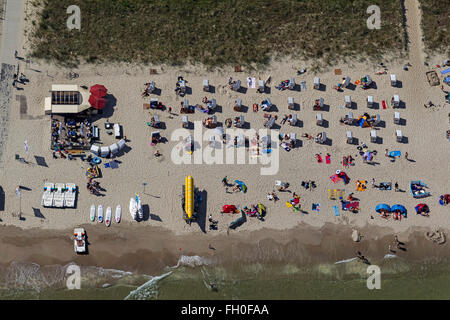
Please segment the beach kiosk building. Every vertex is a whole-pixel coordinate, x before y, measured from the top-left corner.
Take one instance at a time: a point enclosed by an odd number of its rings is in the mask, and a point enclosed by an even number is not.
[[[52,85],[50,93],[51,93],[51,97],[45,97],[44,102],[44,110],[45,114],[76,114],[81,112],[90,108],[91,106],[88,100],[90,96],[90,93],[88,89],[84,89],[77,85],[67,85],[55,84],[57,85]]]

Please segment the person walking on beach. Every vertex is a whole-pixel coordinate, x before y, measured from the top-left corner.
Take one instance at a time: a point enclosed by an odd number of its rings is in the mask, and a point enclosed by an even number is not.
[[[408,152],[405,152],[405,159],[408,160]]]
[[[388,157],[389,157],[389,152],[387,148],[385,151],[385,156]]]
[[[373,177],[371,182],[372,188],[375,188],[375,180]]]
[[[394,186],[395,188],[395,192],[398,192],[399,190],[399,186],[397,181]]]
[[[226,175],[222,180],[222,184],[225,186],[229,185],[228,184],[227,177]]]

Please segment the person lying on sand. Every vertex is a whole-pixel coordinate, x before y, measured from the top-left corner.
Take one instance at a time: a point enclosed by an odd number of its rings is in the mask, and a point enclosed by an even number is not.
[[[308,139],[309,140],[311,140],[315,138],[311,135],[307,133],[305,133],[301,135],[303,136],[301,137],[304,137]]]

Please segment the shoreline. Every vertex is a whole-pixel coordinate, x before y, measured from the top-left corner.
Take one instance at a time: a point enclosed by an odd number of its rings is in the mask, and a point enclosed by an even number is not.
[[[176,266],[182,256],[199,256],[209,264],[216,265],[230,265],[256,263],[277,263],[304,266],[332,263],[355,257],[355,252],[359,251],[373,263],[382,260],[386,254],[394,254],[401,258],[417,262],[438,259],[450,259],[449,242],[439,245],[425,238],[426,228],[410,228],[404,232],[396,233],[390,228],[367,226],[358,230],[363,237],[360,242],[354,242],[351,237],[352,227],[348,225],[341,225],[329,223],[320,228],[311,227],[304,224],[285,230],[262,229],[249,232],[239,232],[229,235],[219,234],[215,235],[203,234],[175,235],[168,229],[148,226],[136,229],[127,226],[114,230],[99,229],[88,225],[84,226],[88,235],[89,255],[76,255],[73,250],[73,243],[71,239],[72,230],[40,230],[36,228],[26,230],[10,226],[0,226],[0,241],[2,245],[3,257],[0,268],[6,268],[13,262],[35,263],[39,265],[65,265],[71,262],[84,266],[93,266],[155,276],[164,273],[168,267]],[[395,249],[393,240],[394,234],[398,235],[400,241],[405,243],[406,251],[395,250],[396,253],[388,252],[388,245]],[[209,243],[216,250],[208,249]],[[448,234],[449,230],[442,230]]]

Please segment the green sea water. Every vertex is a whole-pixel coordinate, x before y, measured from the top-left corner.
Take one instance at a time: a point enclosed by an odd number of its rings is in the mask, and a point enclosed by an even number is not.
[[[263,264],[257,263],[228,266],[218,265],[181,265],[167,270],[164,274],[157,276],[126,274],[120,277],[104,279],[104,271],[96,283],[91,281],[89,285],[82,285],[81,290],[67,290],[64,286],[36,288],[4,288],[0,290],[1,299],[114,299],[184,299],[189,300],[206,299],[247,299],[251,300],[268,299],[292,300],[299,299],[450,299],[450,263],[446,261],[432,261],[417,263],[407,262],[398,258],[392,258],[378,262],[381,272],[380,289],[368,289],[366,281],[369,276],[366,265],[358,261],[339,264],[326,264],[304,267],[291,264]],[[216,290],[211,290],[211,283]]]

